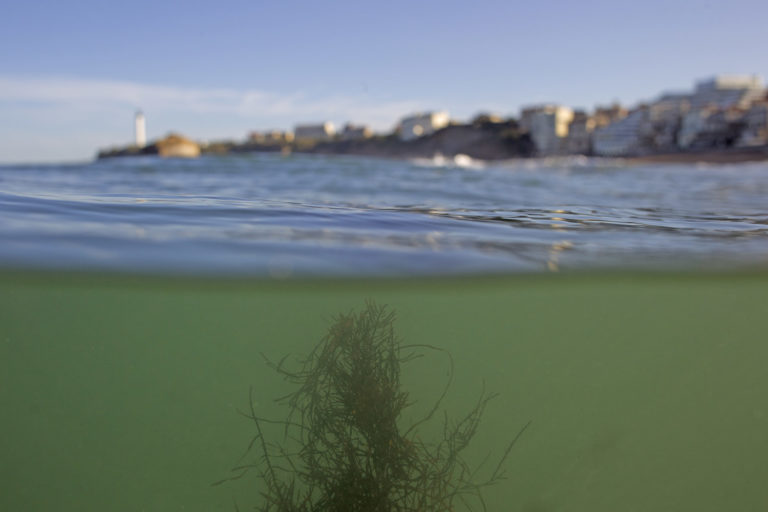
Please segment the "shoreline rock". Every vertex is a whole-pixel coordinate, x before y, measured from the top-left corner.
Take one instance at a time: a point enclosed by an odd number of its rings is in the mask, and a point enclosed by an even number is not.
[[[201,146],[196,142],[179,134],[173,133],[169,133],[166,137],[159,139],[144,147],[132,146],[102,150],[98,152],[97,159],[120,157],[155,155],[167,158],[195,158],[201,155]]]

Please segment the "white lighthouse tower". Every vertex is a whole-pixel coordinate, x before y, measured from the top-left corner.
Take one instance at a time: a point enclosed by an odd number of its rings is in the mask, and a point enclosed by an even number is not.
[[[135,145],[140,148],[146,147],[146,130],[145,117],[142,111],[138,110],[135,115]]]

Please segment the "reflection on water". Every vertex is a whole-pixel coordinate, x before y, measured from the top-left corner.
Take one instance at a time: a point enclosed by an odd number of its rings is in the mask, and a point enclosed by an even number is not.
[[[547,261],[547,266],[550,271],[555,272],[559,270],[559,266],[558,263],[562,252],[572,248],[573,247],[573,243],[567,240],[564,240],[559,242],[553,243],[549,251],[549,257]]]

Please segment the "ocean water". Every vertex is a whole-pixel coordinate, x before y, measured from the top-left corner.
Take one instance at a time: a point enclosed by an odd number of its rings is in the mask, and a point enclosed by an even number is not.
[[[743,266],[764,263],[768,248],[768,162],[726,166],[626,165],[619,161],[579,159],[533,160],[491,164],[461,160],[461,166],[448,159],[404,161],[347,157],[261,155],[174,161],[150,158],[104,160],[83,165],[0,167],[0,265],[62,269],[274,276],[379,276],[551,271],[568,269],[645,268],[681,269]]]
[[[700,166],[628,166],[618,162],[579,160],[512,162],[497,165],[439,160],[404,162],[354,158],[258,155],[181,161],[117,160],[84,165],[1,167],[0,178],[0,510],[250,511],[261,502],[257,475],[212,487],[237,465],[258,459],[245,453],[255,426],[237,412],[251,407],[266,418],[283,419],[286,411],[273,401],[293,388],[265,364],[264,356],[294,365],[324,337],[335,315],[361,309],[371,299],[396,311],[395,330],[405,343],[431,345],[452,353],[455,377],[441,408],[451,418],[459,418],[475,404],[482,391],[495,392],[466,456],[472,466],[499,452],[528,423],[505,464],[506,481],[484,491],[488,511],[707,511],[768,509],[768,408],[764,397],[768,384],[768,273],[765,269],[768,165]],[[450,367],[441,353],[429,354],[403,366],[403,385],[415,403],[401,419],[404,427],[424,413],[441,393]],[[439,433],[440,423],[419,432],[427,440]]]

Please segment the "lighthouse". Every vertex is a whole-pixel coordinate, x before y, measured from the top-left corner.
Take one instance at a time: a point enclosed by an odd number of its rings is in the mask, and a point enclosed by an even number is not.
[[[146,131],[145,118],[143,112],[140,110],[138,110],[135,115],[135,145],[140,148],[146,147]]]

